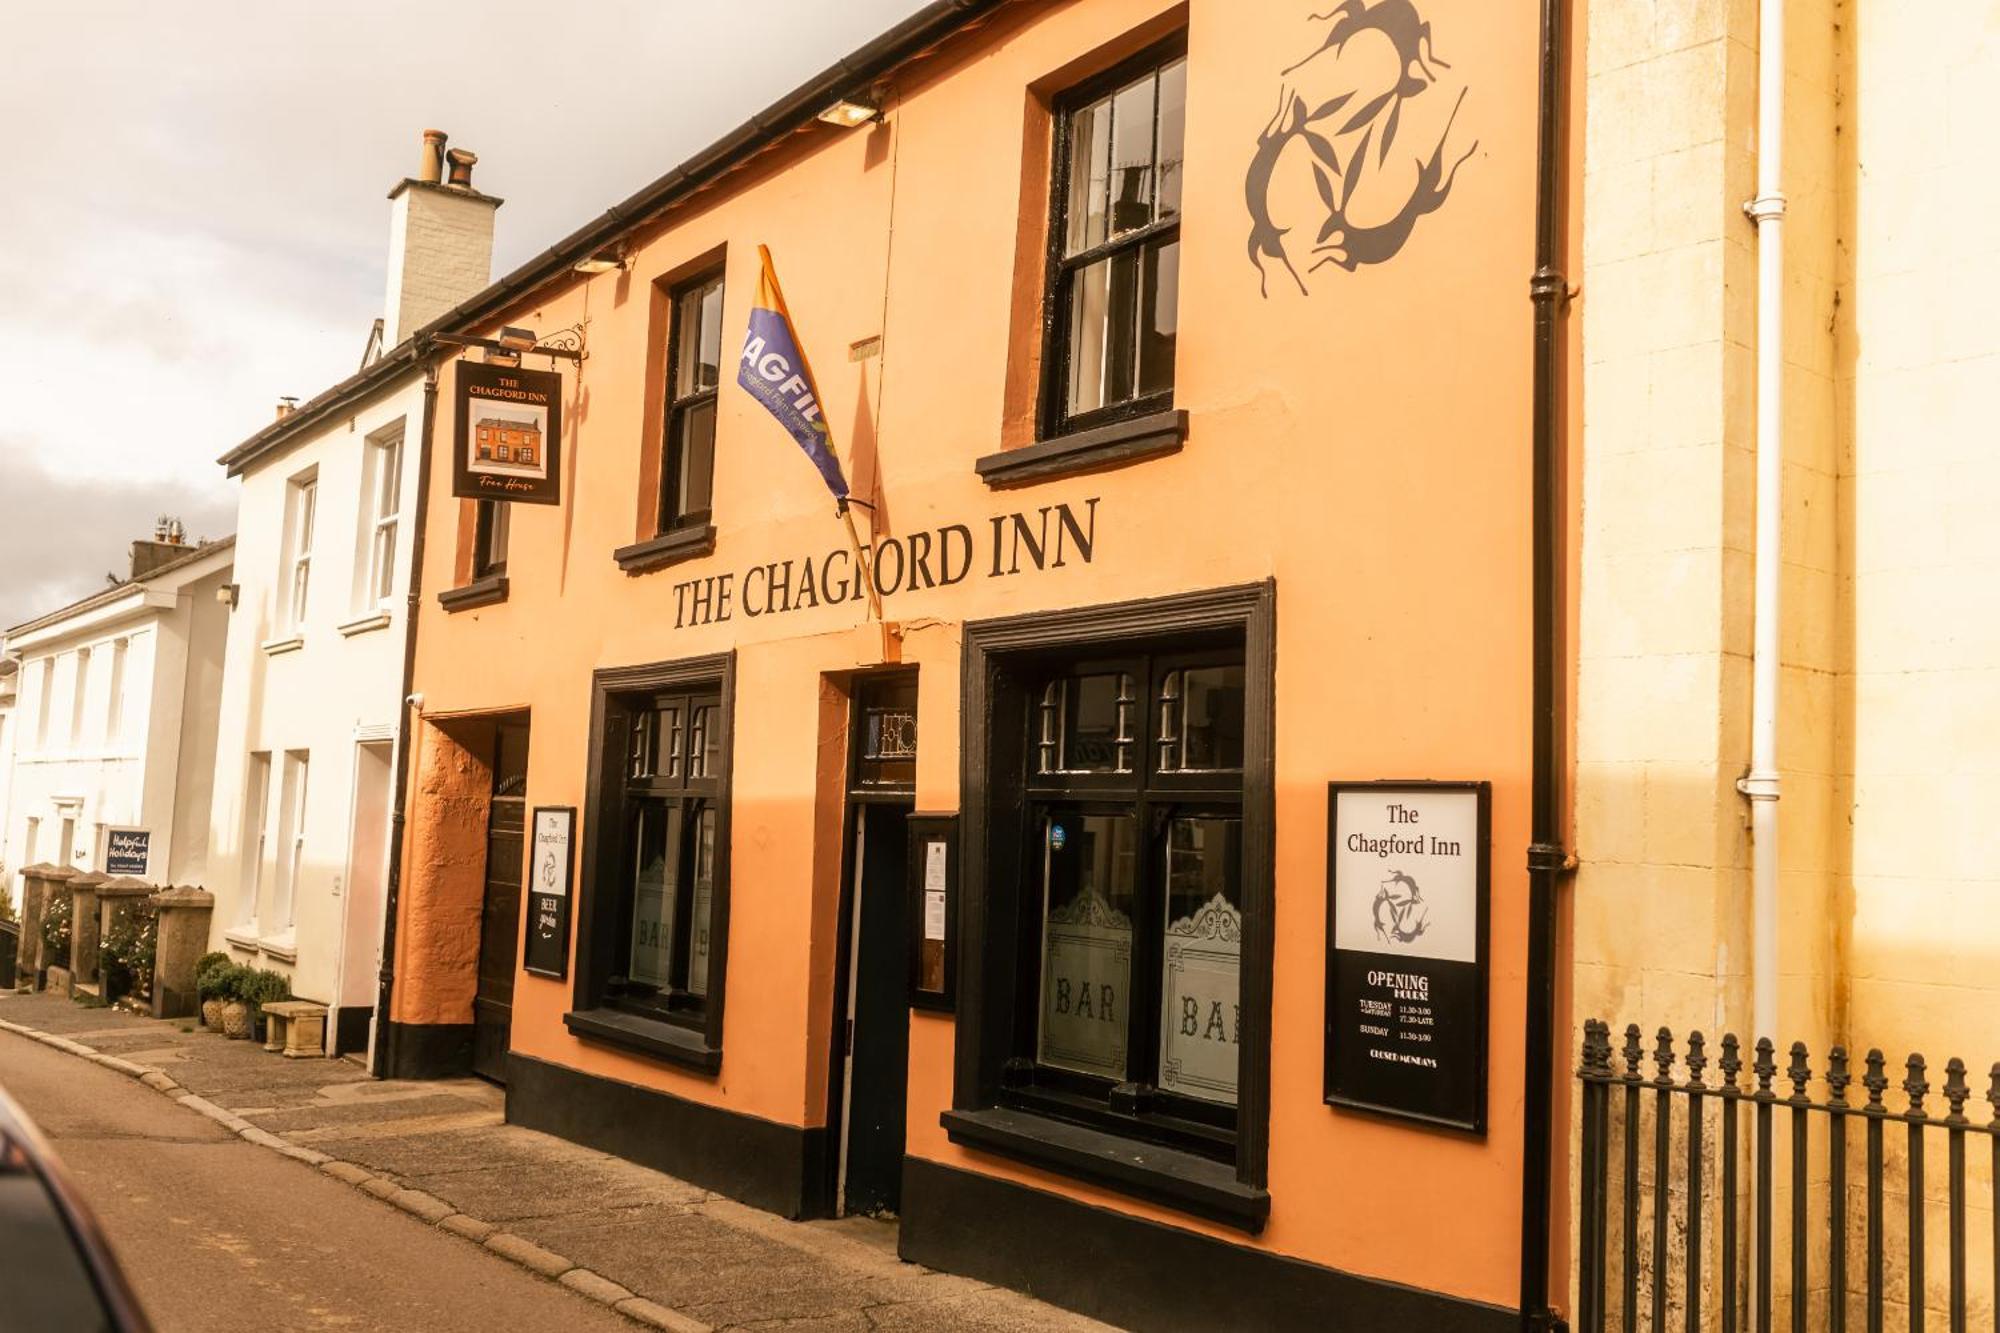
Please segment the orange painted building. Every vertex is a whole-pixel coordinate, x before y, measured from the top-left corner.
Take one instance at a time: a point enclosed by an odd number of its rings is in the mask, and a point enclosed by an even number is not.
[[[1536,7],[1463,0],[1235,5],[1214,0],[936,4],[454,314],[465,334],[566,330],[559,505],[502,507],[451,497],[450,449],[432,447],[388,1013],[389,1073],[472,1067],[507,1084],[509,1118],[625,1154],[787,1215],[894,1212],[908,1258],[1016,1285],[1110,1319],[1160,1326],[1502,1328],[1518,1318],[1536,1126],[1563,1122],[1561,1080],[1528,1077],[1536,674],[1567,671],[1536,656],[1537,383],[1534,304],[1545,73]],[[1329,1102],[1329,784],[1382,778],[1490,784],[1478,992],[1471,1118],[1456,1129]],[[870,554],[881,624],[826,485],[737,374],[790,375],[745,339],[763,244],[773,255]],[[454,347],[442,348],[432,441],[454,439]],[[557,821],[547,866],[535,812],[575,812],[566,859]],[[1399,886],[1388,906],[1405,935],[1427,928]]]

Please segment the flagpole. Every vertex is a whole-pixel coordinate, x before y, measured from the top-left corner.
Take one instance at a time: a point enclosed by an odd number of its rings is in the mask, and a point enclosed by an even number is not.
[[[884,623],[879,594],[871,565],[865,556],[848,500],[843,496],[838,503],[838,513],[843,521],[854,548],[857,566],[861,576],[866,582],[871,610],[878,623]]]

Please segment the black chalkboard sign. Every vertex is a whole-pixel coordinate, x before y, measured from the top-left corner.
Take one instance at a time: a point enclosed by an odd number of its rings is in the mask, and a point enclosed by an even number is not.
[[[574,860],[573,852],[576,811],[573,807],[536,807],[531,821],[527,915],[524,943],[524,968],[529,974],[561,980],[567,978]]]
[[[1490,785],[1483,782],[1359,782],[1329,784],[1326,1033],[1324,1100],[1331,1105],[1383,1113],[1478,1133],[1486,1129]]]

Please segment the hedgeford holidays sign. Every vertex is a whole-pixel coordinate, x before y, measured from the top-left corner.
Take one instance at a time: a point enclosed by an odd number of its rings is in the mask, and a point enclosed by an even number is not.
[[[1338,782],[1328,784],[1328,934],[1324,1094],[1327,1104],[1395,1115],[1479,1133],[1486,1129],[1486,1110],[1490,783]]]

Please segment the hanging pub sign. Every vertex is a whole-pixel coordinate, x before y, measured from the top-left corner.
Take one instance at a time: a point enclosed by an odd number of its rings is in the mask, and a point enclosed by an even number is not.
[[[1439,782],[1329,783],[1328,837],[1328,959],[1324,1099],[1329,1105],[1365,1109],[1481,1133],[1486,1127],[1490,784]]]
[[[574,860],[572,851],[576,813],[574,807],[537,807],[531,822],[532,839],[529,868],[527,923],[523,967],[530,974],[561,980],[567,977],[570,925],[570,902]]]
[[[148,875],[150,852],[150,831],[142,829],[114,828],[107,830],[104,870],[107,875],[144,878]]]
[[[558,372],[530,370],[517,366],[474,362],[462,359],[457,362],[457,402],[453,492],[455,497],[550,505],[560,503],[559,462],[562,377]]]

